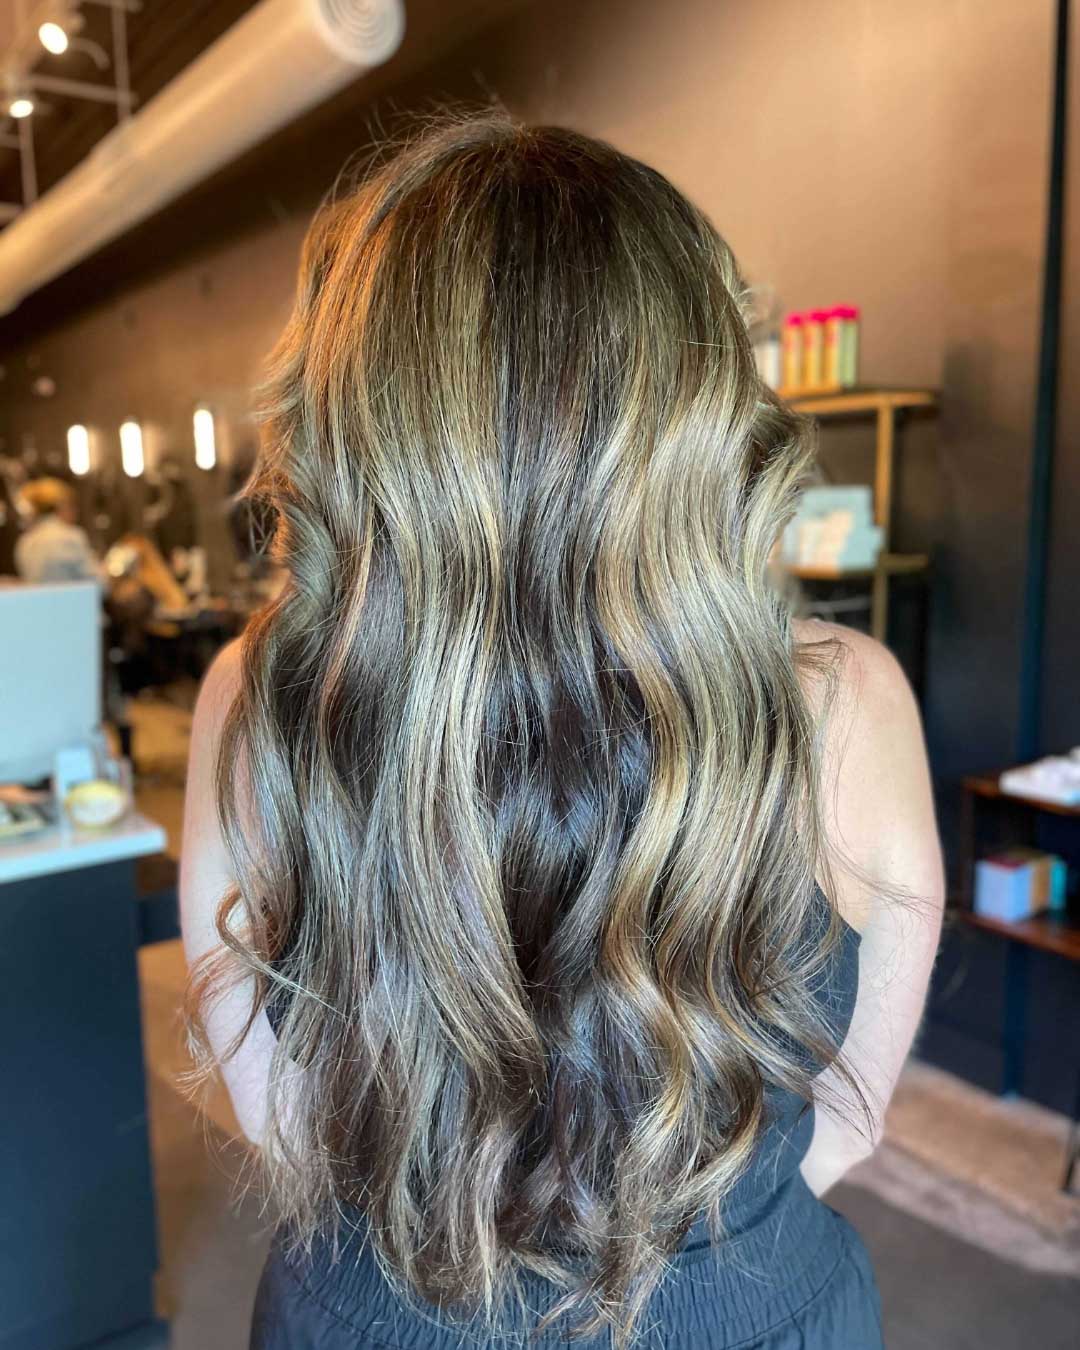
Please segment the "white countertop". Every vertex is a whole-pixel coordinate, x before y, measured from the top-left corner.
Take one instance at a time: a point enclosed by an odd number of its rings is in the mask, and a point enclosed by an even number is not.
[[[0,842],[0,884],[42,876],[160,852],[166,845],[166,835],[161,827],[134,812],[107,830],[80,830],[67,825],[57,825],[30,835]]]

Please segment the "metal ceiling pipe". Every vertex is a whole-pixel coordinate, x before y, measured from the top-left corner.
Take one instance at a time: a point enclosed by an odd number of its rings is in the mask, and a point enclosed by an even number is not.
[[[80,262],[356,78],[362,72],[390,59],[405,33],[403,0],[263,0],[187,67],[136,115],[109,133],[78,166],[0,232],[0,313],[10,312],[26,296]]]

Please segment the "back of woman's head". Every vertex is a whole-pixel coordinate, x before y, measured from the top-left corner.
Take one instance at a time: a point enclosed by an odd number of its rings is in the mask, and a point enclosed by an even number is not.
[[[19,494],[20,505],[31,518],[36,519],[56,514],[66,509],[73,509],[75,502],[75,494],[70,485],[55,477],[45,476],[27,482],[22,488]]]
[[[803,944],[818,850],[810,719],[799,691],[785,616],[767,581],[767,556],[793,503],[806,455],[800,427],[756,377],[732,256],[706,220],[656,171],[571,132],[484,118],[427,133],[322,214],[309,235],[295,312],[272,363],[262,458],[251,490],[272,503],[288,586],[245,636],[242,684],[221,749],[220,798],[240,883],[221,911],[222,933],[267,1000],[289,991],[271,1083],[267,1160],[275,1196],[301,1240],[360,1207],[385,1270],[431,1301],[497,1316],[518,1271],[541,1271],[566,1289],[563,1312],[612,1322],[624,1339],[688,1224],[719,1207],[759,1138],[769,1083],[808,1093],[807,1047],[827,1045],[810,987],[820,955]]]

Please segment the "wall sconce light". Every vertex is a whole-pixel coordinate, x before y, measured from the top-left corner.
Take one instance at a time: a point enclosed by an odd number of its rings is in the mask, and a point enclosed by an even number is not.
[[[45,50],[54,55],[60,55],[67,51],[69,43],[68,35],[60,24],[49,20],[38,27],[38,37]]]
[[[68,460],[70,471],[77,476],[85,476],[91,468],[89,434],[87,428],[80,424],[73,424],[67,431]]]
[[[43,48],[52,55],[59,56],[70,50],[75,50],[88,54],[99,70],[106,70],[110,64],[109,55],[101,45],[91,39],[76,35],[83,26],[83,19],[78,11],[69,8],[64,17],[65,26],[55,20],[42,23],[38,29],[38,38]],[[125,0],[130,11],[138,6],[130,0]]]
[[[198,468],[205,470],[213,469],[216,463],[216,450],[215,423],[213,413],[205,407],[198,407],[193,414],[193,424],[195,455],[195,462]]]
[[[127,476],[135,478],[142,475],[144,468],[144,456],[142,430],[138,422],[133,420],[127,420],[120,426],[121,459],[123,470]]]

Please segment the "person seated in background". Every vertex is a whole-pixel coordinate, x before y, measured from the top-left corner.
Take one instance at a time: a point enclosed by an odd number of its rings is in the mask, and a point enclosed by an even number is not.
[[[161,617],[162,613],[187,609],[187,597],[154,542],[142,533],[127,533],[111,546],[105,556],[105,571],[109,579],[105,607],[110,624],[110,645],[113,666],[122,694],[134,694],[148,685],[161,682],[161,672],[155,670],[151,638],[177,638],[179,630],[175,622]]]
[[[100,563],[87,534],[77,523],[77,506],[74,492],[68,484],[55,477],[42,477],[26,483],[19,494],[22,511],[31,517],[31,523],[15,544],[15,568],[23,580],[32,583],[43,583],[101,579]]]
[[[110,548],[106,556],[106,568],[110,577],[110,599],[115,603],[128,603],[138,598],[144,619],[149,622],[156,611],[182,612],[190,609],[189,599],[156,543],[145,534],[132,532],[124,535]],[[175,632],[175,624],[165,630],[171,635]]]

